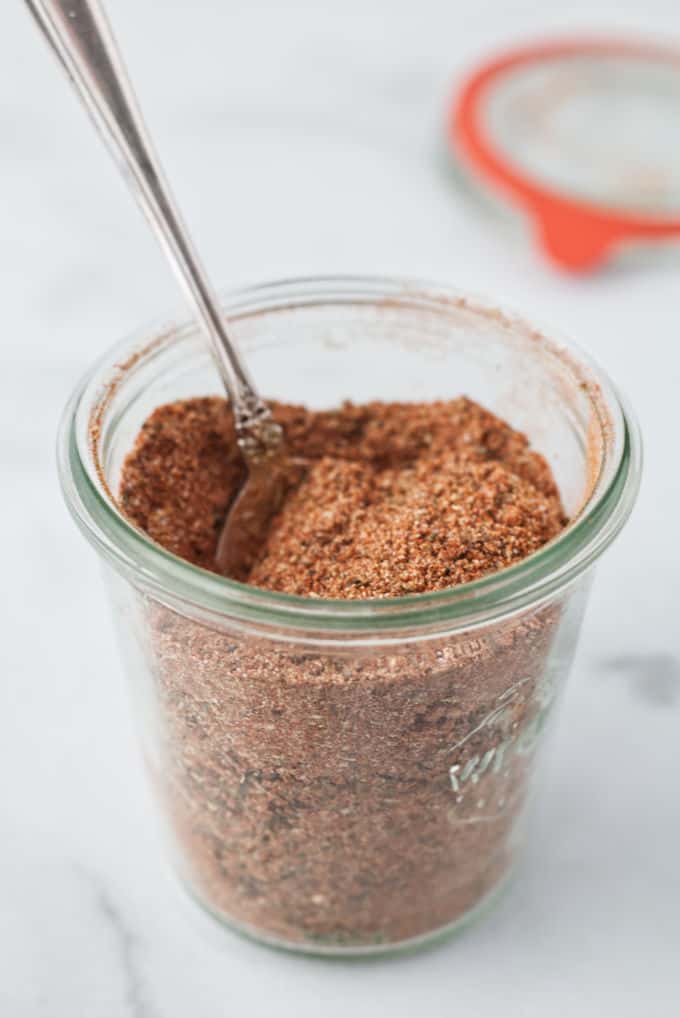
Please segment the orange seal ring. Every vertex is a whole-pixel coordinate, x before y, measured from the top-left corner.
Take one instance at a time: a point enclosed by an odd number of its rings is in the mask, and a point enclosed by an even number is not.
[[[479,68],[467,81],[451,107],[448,123],[449,141],[455,153],[473,173],[525,211],[536,225],[538,242],[546,254],[562,267],[577,272],[596,268],[617,246],[638,240],[651,241],[680,236],[680,218],[648,215],[605,208],[593,202],[561,193],[524,175],[506,161],[484,129],[482,107],[490,92],[508,72],[522,66],[557,58],[598,54],[660,60],[680,65],[680,53],[654,45],[596,40],[574,40],[533,45],[506,53]]]

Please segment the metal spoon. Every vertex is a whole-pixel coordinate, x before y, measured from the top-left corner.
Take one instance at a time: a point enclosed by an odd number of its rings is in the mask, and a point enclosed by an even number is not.
[[[225,387],[233,413],[238,444],[248,469],[247,479],[230,509],[219,542],[216,558],[219,571],[236,579],[246,579],[258,548],[263,540],[269,520],[280,504],[290,474],[283,430],[274,420],[270,409],[258,394],[235,347],[228,335],[216,295],[207,277],[173,199],[135,99],[123,62],[99,0],[25,0],[131,188],[193,305]]]

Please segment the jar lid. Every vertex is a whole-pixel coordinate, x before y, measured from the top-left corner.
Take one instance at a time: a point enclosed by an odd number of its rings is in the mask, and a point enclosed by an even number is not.
[[[653,45],[620,41],[580,40],[542,43],[506,53],[484,64],[468,79],[454,101],[449,117],[449,140],[458,159],[481,183],[529,215],[535,226],[538,243],[553,260],[572,271],[592,269],[623,244],[680,236],[680,145],[677,138],[680,121],[680,52]]]

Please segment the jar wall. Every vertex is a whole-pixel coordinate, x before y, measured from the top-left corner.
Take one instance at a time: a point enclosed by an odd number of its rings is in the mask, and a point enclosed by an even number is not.
[[[350,646],[249,631],[227,619],[209,622],[165,605],[111,572],[109,583],[138,712],[145,756],[182,879],[211,913],[248,932],[299,950],[336,952],[382,950],[459,924],[492,894],[510,870],[521,839],[521,822],[529,791],[540,767],[538,752],[573,655],[588,586],[587,576],[550,602],[495,624],[426,639],[394,638],[390,646]]]

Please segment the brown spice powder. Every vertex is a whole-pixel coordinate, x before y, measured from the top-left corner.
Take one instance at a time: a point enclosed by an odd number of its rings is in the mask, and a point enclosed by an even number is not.
[[[529,448],[526,438],[471,400],[463,399],[425,404],[373,403],[359,407],[348,402],[336,411],[312,412],[303,407],[275,404],[275,417],[285,427],[292,453],[309,462],[306,477],[285,502],[247,582],[286,593],[337,598],[383,597],[433,591],[469,581],[516,563],[557,535],[565,521],[555,483],[544,459]],[[120,497],[127,516],[161,545],[197,565],[212,569],[217,540],[230,502],[245,477],[230,414],[223,399],[191,399],[158,408],[145,423],[124,469]]]
[[[394,944],[448,925],[465,915],[497,885],[510,865],[533,754],[553,697],[562,643],[571,639],[581,605],[551,603],[479,629],[412,641],[406,636],[387,647],[322,645],[302,636],[292,639],[192,617],[140,596],[145,648],[160,722],[157,744],[148,748],[149,763],[175,835],[185,879],[210,909],[246,929],[295,946],[349,948]],[[294,452],[310,461],[306,478],[283,505],[249,579],[273,590],[326,597],[386,596],[445,588],[517,562],[555,536],[565,522],[552,472],[523,436],[466,398],[443,403],[345,405],[337,411],[316,412],[284,405],[274,407]],[[243,475],[225,402],[206,397],[160,407],[146,422],[124,468],[120,496],[128,517],[167,549],[209,569],[226,509]]]

